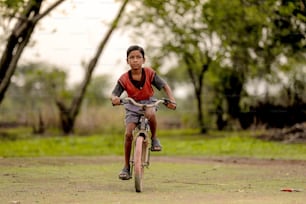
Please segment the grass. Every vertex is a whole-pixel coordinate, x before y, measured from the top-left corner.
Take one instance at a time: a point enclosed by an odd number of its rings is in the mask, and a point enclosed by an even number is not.
[[[118,179],[118,173],[122,166],[122,157],[117,155],[123,155],[123,135],[116,133],[86,136],[76,136],[61,137],[56,134],[45,136],[33,136],[29,130],[23,129],[19,131],[16,129],[0,139],[0,195],[3,203],[144,203],[148,204],[161,203],[210,203],[214,204],[225,203],[245,203],[250,204],[261,203],[265,204],[292,203],[304,203],[305,193],[304,163],[298,162],[271,162],[261,161],[256,164],[249,159],[249,163],[237,162],[226,162],[212,159],[194,160],[183,156],[212,157],[216,156],[229,157],[247,157],[283,159],[306,159],[306,149],[305,144],[289,144],[263,141],[255,138],[259,132],[244,131],[224,132],[211,131],[205,135],[197,134],[198,130],[159,130],[158,135],[164,147],[162,152],[153,154],[151,167],[145,170],[144,192],[140,194],[135,193],[133,180],[124,182]],[[300,193],[287,193],[279,190],[286,187],[304,190]],[[171,158],[165,157],[155,157],[155,155],[180,156]]]
[[[197,134],[198,130],[160,130],[158,134],[164,148],[162,152],[158,153],[159,155],[176,156],[205,156],[209,157],[218,156],[243,157],[248,157],[272,159],[291,159],[306,160],[306,146],[303,144],[287,144],[276,142],[263,141],[255,138],[258,132],[245,131],[227,132],[217,132],[212,131],[205,135],[201,135]],[[53,156],[70,156],[119,155],[123,155],[123,135],[118,133],[110,134],[112,133],[98,135],[84,136],[69,136],[65,137],[55,136],[32,136],[24,130],[21,131],[24,133],[17,138],[15,130],[14,135],[14,139],[4,139],[0,140],[0,157],[30,157]]]

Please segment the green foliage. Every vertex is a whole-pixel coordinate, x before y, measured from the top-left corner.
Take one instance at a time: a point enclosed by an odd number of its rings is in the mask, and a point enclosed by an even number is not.
[[[220,40],[219,48],[216,54],[209,53],[214,60],[209,67],[208,71],[205,75],[205,84],[206,90],[212,90],[213,107],[221,107],[231,116],[236,117],[240,109],[239,105],[242,98],[246,98],[248,93],[244,88],[250,79],[255,78],[267,82],[269,77],[280,84],[284,83],[284,77],[279,79],[280,69],[286,67],[289,74],[288,76],[294,75],[296,64],[290,63],[290,59],[294,58],[305,63],[305,16],[305,2],[299,1],[277,1],[273,0],[265,1],[243,1],[235,0],[230,2],[222,1],[209,1],[203,4],[199,3],[195,7],[202,7],[202,16],[196,20],[197,23],[190,22],[187,26],[180,22],[177,24],[186,26],[182,33],[171,30],[180,36],[185,35],[177,39],[185,39],[185,41],[180,41],[176,39],[182,49],[173,50],[174,52],[183,53],[189,50],[185,43],[192,44],[191,38],[203,43],[213,34],[217,34],[217,37],[212,39],[216,41]],[[290,95],[302,95],[304,88],[299,79],[290,77],[289,82],[286,86],[296,86],[296,88],[290,88]],[[195,75],[200,76],[196,68],[200,61],[197,49],[190,49],[196,63],[191,65]],[[206,33],[206,35],[198,35],[197,31],[198,25],[205,25],[200,29],[202,33]],[[198,36],[195,39],[189,31],[188,28],[193,28],[193,33]],[[302,97],[295,97],[298,103]],[[280,61],[284,59],[287,59],[287,64]],[[169,13],[168,18],[175,18]],[[199,52],[205,52],[204,48]]]
[[[26,124],[36,124],[38,120],[38,114],[42,114],[45,125],[52,127],[56,123],[57,115],[57,110],[55,104],[56,97],[67,98],[70,94],[66,82],[66,73],[61,69],[52,65],[40,62],[41,63],[30,63],[19,66],[12,80],[9,88],[0,109],[1,113],[1,122],[10,122]]]
[[[34,4],[36,3],[35,0],[1,0],[0,3],[0,15],[2,19],[0,21],[2,23],[1,26],[3,26],[8,23],[12,22],[12,19],[19,17],[23,14],[24,10],[29,3],[33,3]],[[3,22],[7,21],[6,22],[6,23]]]
[[[20,87],[24,89],[27,95],[31,95],[31,93],[35,94],[40,95],[47,93],[54,95],[56,93],[60,92],[66,88],[66,84],[67,74],[60,68],[48,64],[42,63],[28,63],[30,64],[23,65],[18,68],[14,77],[15,81],[15,85]]]
[[[295,1],[282,1],[282,2],[277,12],[275,12],[274,21],[274,25],[273,30],[275,33],[276,42],[284,45],[288,48],[287,52],[297,53],[305,49],[306,44],[305,39],[305,30],[304,25],[305,27],[306,20],[305,5],[306,7],[305,1],[293,0]]]
[[[42,104],[47,105],[52,105],[54,102],[56,97],[65,95],[66,90],[67,92],[67,87],[66,81],[67,77],[66,73],[59,68],[52,65],[47,64],[43,63],[28,63],[30,64],[23,65],[18,68],[10,86],[8,90],[8,95],[5,101],[12,99],[15,104],[21,103],[20,105],[28,104],[28,109],[35,109]]]
[[[28,2],[28,0],[1,0],[0,2],[0,6],[5,7],[9,9],[19,9],[17,8],[21,6],[26,2]]]
[[[231,60],[231,67],[247,75],[249,70],[248,67],[253,63],[257,63],[257,68],[264,65],[260,63],[259,57],[262,55],[252,56],[252,53],[263,49],[259,48],[265,43],[263,33],[263,29],[269,27],[269,20],[267,16],[272,12],[271,1],[265,1],[261,3],[248,1],[246,2],[237,0],[233,0],[229,5],[228,1],[209,1],[209,3],[205,4],[203,10],[208,12],[203,12],[203,17],[208,23],[210,30],[216,32],[221,40],[221,45],[223,52],[221,56]]]
[[[164,76],[165,77],[167,82],[171,87],[174,91],[176,88],[176,86],[180,86],[186,84],[188,84],[190,81],[190,79],[186,77],[187,75],[186,66],[185,68],[184,64],[179,65],[181,66],[177,66],[175,67],[170,69]]]
[[[146,0],[142,1],[132,1],[133,5],[123,24],[130,26],[135,33],[135,39],[145,38],[149,44],[147,52],[154,68],[159,69],[164,65],[171,69],[165,76],[173,88],[179,87],[186,84],[193,83],[192,93],[186,92],[186,96],[199,94],[204,100],[199,103],[205,107],[204,113],[216,113],[219,106],[229,114],[229,107],[236,108],[242,103],[238,97],[248,97],[243,89],[253,78],[283,87],[276,101],[291,101],[297,99],[296,94],[305,101],[305,74],[302,70],[305,63],[304,49],[305,45],[305,3],[299,0],[291,1],[263,0],[234,0],[230,2],[225,0],[215,1],[195,0],[197,1],[183,0],[157,1]],[[50,71],[46,65],[38,64],[29,64],[27,68],[20,67],[20,71],[14,76],[10,90],[0,112],[14,114],[20,119],[25,109],[30,109],[35,111],[43,106],[52,107],[56,95],[67,104],[71,96],[71,91],[66,88],[66,75],[58,69]],[[94,104],[98,106],[109,98],[106,94],[107,78],[103,76],[92,80],[86,94],[86,100],[82,105],[87,119],[94,114],[87,109]],[[12,11],[20,11],[29,0],[0,0],[1,11],[6,11],[12,15]],[[193,114],[182,115],[181,120],[194,126],[197,121]],[[231,104],[229,99],[237,96],[236,104]],[[290,77],[285,80],[280,77],[280,73]],[[213,121],[209,114],[204,121]],[[244,101],[250,101],[255,104],[254,99],[250,97]],[[12,117],[1,114],[8,121]],[[285,63],[281,63],[281,59],[285,59]],[[283,100],[284,96],[291,100]],[[192,109],[187,105],[184,109]],[[28,114],[26,120],[30,120]],[[193,96],[192,100],[198,97]],[[51,112],[55,112],[51,107]]]
[[[110,83],[109,79],[112,77],[105,75],[99,75],[101,76],[96,76],[92,78],[90,83],[88,87],[85,95],[85,99],[89,104],[94,105],[100,105],[104,103],[109,101],[109,97]]]

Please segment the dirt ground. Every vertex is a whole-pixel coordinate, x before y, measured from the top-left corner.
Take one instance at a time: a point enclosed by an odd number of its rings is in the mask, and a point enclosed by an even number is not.
[[[18,203],[22,204],[31,203],[144,203],[148,204],[153,203],[237,203],[245,204],[262,203],[303,204],[306,200],[306,161],[286,160],[267,160],[244,158],[230,158],[178,157],[152,156],[150,168],[145,170],[144,192],[140,193],[134,191],[133,180],[121,181],[116,177],[122,166],[122,158],[115,156],[105,157],[52,157],[30,158],[0,158],[0,203]],[[281,191],[290,188],[293,192]]]

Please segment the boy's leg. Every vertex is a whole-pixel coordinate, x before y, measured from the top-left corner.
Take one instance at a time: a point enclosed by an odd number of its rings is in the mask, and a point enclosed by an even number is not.
[[[126,126],[125,139],[125,143],[124,147],[125,151],[125,167],[129,167],[129,162],[131,153],[131,149],[133,138],[133,133],[132,135],[134,128],[135,130],[136,124],[134,123],[128,123]]]
[[[156,114],[155,108],[150,108],[146,110],[146,117],[148,118],[151,132],[152,136],[151,135],[152,142],[152,146],[151,150],[154,151],[161,151],[162,148],[160,143],[156,136],[157,124]]]
[[[130,123],[126,124],[125,138],[124,147],[125,156],[124,157],[125,160],[124,167],[119,174],[119,178],[123,180],[127,180],[130,179],[130,164],[129,162],[131,153],[131,149],[132,145],[133,137],[132,133],[137,124],[134,123]]]
[[[157,121],[156,119],[155,108],[148,108],[146,111],[146,117],[149,121],[150,128],[151,132],[151,137],[152,139],[156,138]]]

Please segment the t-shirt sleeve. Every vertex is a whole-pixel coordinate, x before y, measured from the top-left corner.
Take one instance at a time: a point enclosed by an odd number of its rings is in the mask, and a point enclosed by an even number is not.
[[[124,89],[122,85],[118,82],[117,83],[115,87],[112,92],[112,94],[119,97],[120,95],[121,97],[121,95],[124,91]]]
[[[166,82],[159,76],[155,73],[152,83],[154,87],[155,86],[158,90],[161,90],[166,84]]]

